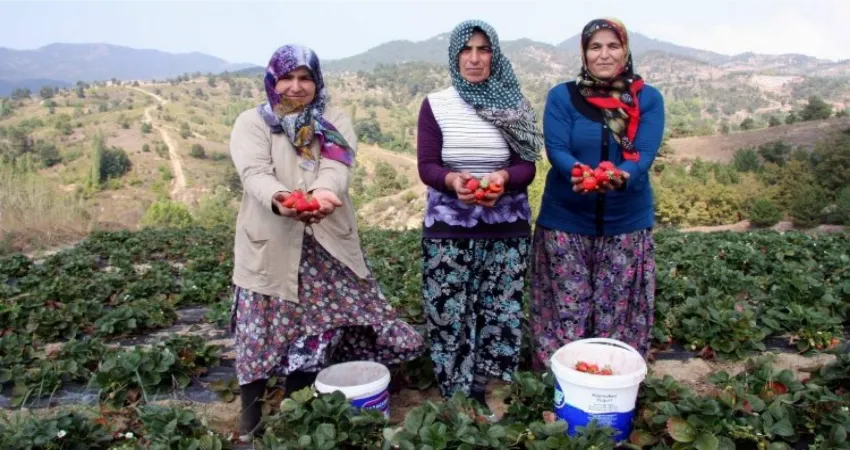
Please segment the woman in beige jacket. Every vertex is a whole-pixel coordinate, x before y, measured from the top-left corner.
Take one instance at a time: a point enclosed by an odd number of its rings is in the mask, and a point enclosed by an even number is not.
[[[317,372],[332,362],[347,360],[375,360],[389,365],[412,359],[424,352],[422,339],[411,326],[400,320],[385,299],[364,258],[348,188],[357,142],[350,120],[341,110],[327,107],[328,100],[317,55],[309,48],[287,45],[275,51],[264,74],[268,102],[240,114],[233,127],[230,146],[232,159],[243,183],[244,191],[236,226],[234,257],[232,330],[235,334],[236,370],[241,390],[242,412],[239,434],[248,439],[259,429],[262,396],[269,376],[286,375],[285,395],[313,384]],[[314,197],[320,209],[301,213],[284,205],[288,197],[298,190]]]

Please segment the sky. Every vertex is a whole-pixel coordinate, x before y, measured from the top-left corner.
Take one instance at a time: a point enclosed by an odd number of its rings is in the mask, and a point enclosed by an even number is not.
[[[850,0],[809,0],[787,1],[751,0],[725,1],[571,1],[517,1],[495,0],[463,1],[348,1],[302,0],[249,2],[205,1],[65,1],[51,2],[30,0],[24,2],[0,1],[0,48],[33,49],[52,43],[104,43],[179,53],[196,51],[219,57],[231,62],[264,65],[277,47],[290,43],[306,45],[314,49],[322,59],[336,59],[354,55],[391,40],[424,40],[452,29],[460,21],[473,18],[484,20],[494,26],[502,40],[525,38],[552,44],[557,44],[578,33],[586,22],[597,17],[614,16],[623,21],[630,30],[673,43],[728,54],[750,51],[769,54],[798,53],[833,60],[850,59]]]

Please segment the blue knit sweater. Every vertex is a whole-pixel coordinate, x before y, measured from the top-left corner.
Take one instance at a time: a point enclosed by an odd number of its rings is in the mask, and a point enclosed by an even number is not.
[[[551,89],[546,100],[543,124],[547,157],[553,165],[547,175],[540,213],[536,223],[545,227],[571,233],[595,236],[613,236],[653,227],[654,223],[653,194],[648,173],[662,141],[665,119],[663,97],[655,87],[646,85],[639,94],[640,122],[634,144],[640,155],[639,162],[624,161],[620,147],[605,124],[600,111],[588,103],[577,91],[574,82],[561,84]],[[580,194],[573,192],[570,180],[574,163],[578,162],[595,167],[606,158],[631,176],[624,189],[603,194]],[[603,134],[608,145],[603,144]]]

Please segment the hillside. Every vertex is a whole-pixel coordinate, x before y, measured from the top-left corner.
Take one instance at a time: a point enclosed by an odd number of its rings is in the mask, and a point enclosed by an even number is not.
[[[832,133],[850,128],[850,117],[844,117],[817,121],[801,122],[789,125],[781,125],[765,129],[738,132],[722,135],[704,136],[671,139],[667,142],[674,151],[674,158],[678,160],[693,160],[697,158],[707,161],[721,162],[726,163],[730,162],[736,150],[749,147],[753,148],[775,141],[781,141],[794,147],[811,151],[817,141]]]
[[[136,229],[151,223],[216,223],[231,220],[241,187],[227,155],[231,127],[237,115],[264,100],[261,77],[252,68],[222,75],[185,74],[157,82],[98,82],[77,84],[73,88],[21,93],[0,103],[0,188],[11,193],[0,197],[0,206],[16,213],[0,216],[0,250],[56,245],[85,235],[91,228]],[[815,110],[832,116],[850,101],[850,89],[835,79],[729,73],[702,61],[656,51],[643,54],[647,75],[665,95],[669,143],[675,154],[665,161],[679,161],[699,156],[705,161],[727,162],[738,148],[786,138],[792,146],[812,147],[831,130],[840,130],[847,118],[816,120],[767,128],[769,122],[802,115],[811,95],[823,94],[831,111]],[[351,73],[330,72],[326,78],[333,104],[345,109],[354,121],[361,149],[351,188],[363,226],[405,229],[420,227],[425,193],[415,169],[416,123],[423,96],[449,85],[444,64],[410,62],[380,66],[369,72]],[[736,223],[746,218],[753,199],[764,194],[780,203],[780,219],[791,220],[793,186],[773,186],[765,174],[737,174],[719,166],[710,168],[716,175],[671,171],[654,174],[658,194],[659,220],[665,226],[712,226]],[[546,93],[563,78],[552,71],[569,71],[570,61],[543,57],[554,54],[552,46],[528,41],[514,41],[524,51],[518,71],[525,92],[541,118]],[[93,184],[96,155],[113,148],[125,152],[128,164],[108,165],[121,169]],[[533,208],[537,210],[547,167],[543,162],[531,190]],[[831,213],[804,220],[804,227],[845,220]],[[839,197],[824,197],[825,207],[838,208]],[[738,131],[747,122],[752,131]]]
[[[145,80],[171,78],[186,73],[217,73],[242,69],[252,65],[246,64],[233,64],[216,57],[196,52],[180,54],[148,49],[139,49],[107,44],[70,44],[56,43],[33,50],[17,50],[0,47],[0,96],[7,95],[18,88],[27,88],[35,92],[42,86],[47,85],[63,87],[80,81],[88,82],[113,79],[128,80]]]
[[[634,31],[630,35],[632,48],[638,70],[643,72],[648,63],[645,59],[650,54],[664,54],[674,58],[702,63],[725,73],[744,72],[771,75],[803,75],[823,77],[850,77],[850,60],[834,62],[803,55],[787,54],[773,55],[749,53],[734,55],[725,55],[705,50],[688,47],[652,38]],[[346,72],[369,71],[380,65],[414,62],[445,64],[449,33],[442,33],[426,40],[418,41],[400,40],[385,43],[358,54],[345,58],[327,61],[324,67],[333,72]],[[556,45],[539,42],[529,39],[505,40],[501,42],[506,55],[518,66],[534,72],[547,71],[551,75],[573,76],[579,64],[580,37],[575,35]],[[520,62],[534,60],[533,67]]]
[[[630,32],[629,36],[631,49],[636,58],[638,58],[649,52],[661,52],[690,59],[694,59],[706,63],[718,63],[724,61],[730,57],[718,53],[679,45],[668,42],[655,39],[638,32]],[[558,44],[557,47],[567,53],[578,55],[580,51],[580,35],[577,34]]]

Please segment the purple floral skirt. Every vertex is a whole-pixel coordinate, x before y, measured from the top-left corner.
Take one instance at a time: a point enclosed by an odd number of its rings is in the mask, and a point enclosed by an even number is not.
[[[594,337],[608,337],[626,342],[646,357],[650,347],[650,333],[654,320],[655,268],[655,246],[652,230],[642,230],[622,235],[598,237],[567,233],[549,229],[538,225],[533,236],[530,273],[532,289],[530,315],[532,338],[533,366],[539,370],[549,367],[549,360],[554,352],[564,345],[576,340]]]
[[[296,370],[316,372],[333,363],[352,360],[369,360],[391,365],[414,359],[424,352],[423,340],[413,327],[400,319],[384,297],[378,284],[371,274],[366,278],[360,278],[346,266],[334,258],[311,236],[305,234],[299,271],[298,303],[289,302],[279,297],[264,295],[234,285],[231,327],[234,337],[237,379],[240,385],[277,375],[284,376]]]

